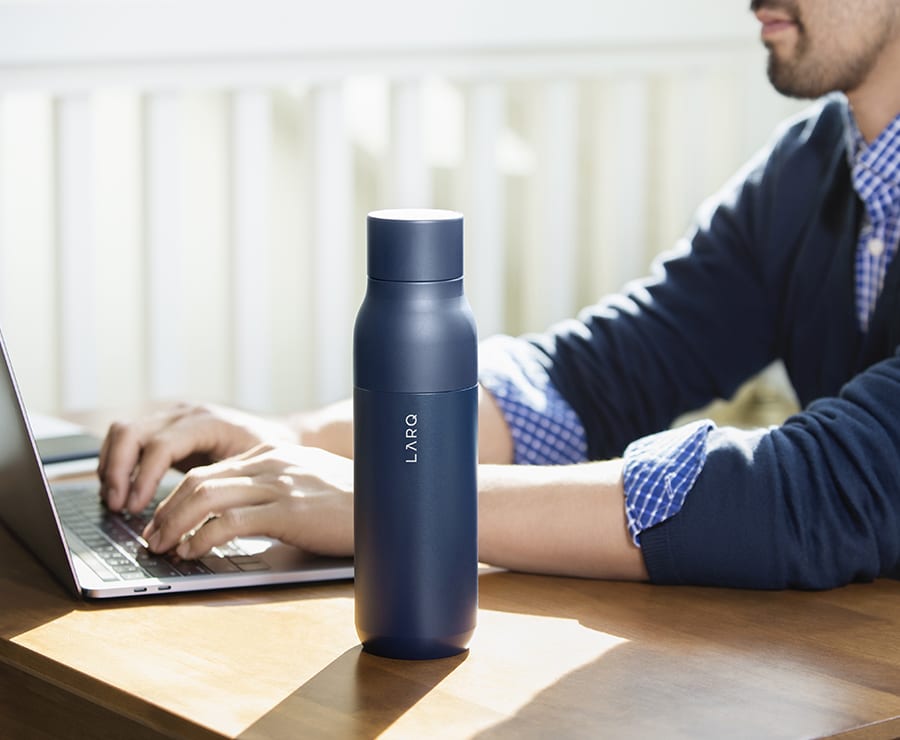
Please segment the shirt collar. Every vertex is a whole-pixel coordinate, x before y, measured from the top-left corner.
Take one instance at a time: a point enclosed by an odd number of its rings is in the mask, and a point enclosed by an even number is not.
[[[846,134],[848,157],[853,174],[854,187],[865,201],[872,197],[860,190],[872,191],[900,190],[900,114],[876,137],[872,144],[867,144],[860,131],[849,105],[845,108],[847,115]]]

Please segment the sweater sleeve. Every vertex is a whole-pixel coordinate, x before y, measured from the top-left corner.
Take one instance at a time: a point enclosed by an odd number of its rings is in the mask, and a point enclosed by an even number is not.
[[[708,435],[706,462],[679,514],[642,533],[642,551],[653,582],[761,588],[826,588],[900,573],[900,352],[857,375],[835,397],[823,398],[775,429],[750,431],[717,428]]]
[[[655,264],[651,278],[630,284],[621,295],[611,296],[580,313],[578,318],[560,323],[541,335],[529,338],[542,354],[551,381],[584,422],[590,459],[619,458],[632,441],[668,428],[679,415],[697,409],[717,398],[729,398],[742,383],[776,358],[773,307],[759,264],[766,241],[755,233],[759,211],[767,205],[760,185],[766,166],[756,162],[699,212],[694,232]]]
[[[611,296],[582,311],[577,318],[562,322],[543,334],[528,337],[540,353],[552,384],[576,411],[584,424],[590,459],[618,458],[632,441],[669,428],[677,417],[717,398],[730,398],[740,385],[778,357],[783,350],[780,317],[784,316],[788,282],[805,222],[796,215],[818,208],[819,193],[813,188],[797,189],[797,182],[820,182],[826,178],[839,132],[835,114],[823,118],[812,115],[788,123],[765,148],[698,210],[693,230],[654,264],[651,278],[630,284],[622,294]]]

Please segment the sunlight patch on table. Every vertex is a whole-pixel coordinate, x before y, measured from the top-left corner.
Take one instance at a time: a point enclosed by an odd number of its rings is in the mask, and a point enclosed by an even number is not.
[[[480,610],[478,625],[466,660],[415,706],[415,710],[407,712],[390,727],[385,736],[419,736],[446,737],[461,736],[486,729],[515,714],[548,688],[585,665],[596,661],[609,651],[630,641],[624,638],[588,628],[576,620],[487,610]]]
[[[272,595],[249,590],[232,594],[213,605],[200,603],[169,608],[164,601],[77,610],[16,636],[12,641],[40,653],[53,654],[57,661],[175,713],[190,716],[203,726],[234,735],[266,714],[357,642],[353,624],[353,598],[335,598],[270,601]],[[199,685],[211,699],[205,707],[198,707],[195,696]],[[135,645],[144,646],[136,663]],[[310,633],[323,636],[318,640],[310,640]],[[346,624],[346,629],[336,630],[334,625]],[[197,624],[207,624],[207,629],[197,630]]]

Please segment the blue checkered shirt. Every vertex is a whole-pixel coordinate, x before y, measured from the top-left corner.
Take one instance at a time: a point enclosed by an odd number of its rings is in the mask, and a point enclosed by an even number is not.
[[[861,329],[865,331],[881,290],[888,266],[896,253],[900,239],[900,115],[871,143],[867,145],[848,109],[848,151],[854,188],[865,206],[865,214],[856,255],[856,300],[857,316]]]
[[[569,464],[587,461],[586,433],[576,413],[553,386],[538,351],[529,343],[498,336],[483,342],[480,355],[482,385],[495,396],[513,435],[516,464]],[[865,332],[884,282],[885,272],[900,243],[900,115],[868,146],[848,110],[848,150],[854,187],[864,204],[866,213],[860,234],[855,270],[858,322]],[[678,513],[705,462],[707,437],[715,425],[706,419],[646,437],[632,443],[625,449],[623,475],[628,526],[634,543],[640,547],[640,533]]]

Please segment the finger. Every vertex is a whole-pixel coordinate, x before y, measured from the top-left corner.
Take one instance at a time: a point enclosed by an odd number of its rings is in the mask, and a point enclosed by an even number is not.
[[[98,465],[98,472],[101,482],[101,495],[109,508],[116,510],[124,508],[129,494],[134,471],[143,447],[152,435],[172,423],[173,415],[178,412],[177,408],[150,415],[134,421],[126,422],[114,422],[110,427],[104,440]]]
[[[194,495],[198,488],[211,479],[233,477],[240,477],[235,473],[229,471],[227,475],[221,464],[214,464],[205,466],[198,466],[190,470],[164,499],[157,506],[150,521],[144,530],[143,535],[149,542],[152,533],[159,529],[160,523],[165,520],[175,510]]]
[[[132,473],[140,455],[141,445],[140,435],[136,424],[116,422],[111,425],[104,441],[104,453],[98,466],[98,471],[101,481],[101,495],[110,509],[117,511],[123,509],[129,491]]]
[[[267,503],[262,505],[240,506],[227,509],[221,516],[209,520],[192,535],[177,546],[176,553],[184,559],[192,559],[202,557],[214,547],[225,544],[236,537],[245,536],[266,536],[278,539],[282,535],[284,524],[284,515],[277,503]]]
[[[141,451],[139,463],[132,480],[127,501],[128,509],[135,514],[142,511],[153,497],[163,476],[176,462],[190,456],[202,442],[197,425],[189,423],[177,423],[153,435],[144,445]]]
[[[109,442],[109,434],[107,433],[102,441],[98,455],[98,463],[97,470],[98,476],[102,477],[104,473],[108,456]]]
[[[161,429],[144,441],[144,448],[141,453],[140,464],[133,478],[128,503],[129,510],[136,513],[145,508],[153,496],[163,475],[171,467],[177,467],[183,470],[190,470],[192,466],[184,464],[188,461],[195,463],[205,462],[216,447],[219,421],[200,409],[181,403],[170,411]],[[206,476],[227,476],[242,474],[235,470],[205,465]],[[272,446],[261,444],[231,459],[241,460],[265,450],[273,450]]]
[[[242,460],[249,460],[262,455],[270,453],[276,450],[276,447],[270,443],[264,442],[258,444],[251,448],[243,452],[233,455],[227,459],[237,461]]]
[[[273,485],[255,481],[249,477],[233,477],[235,478],[207,479],[193,487],[189,493],[182,493],[176,497],[174,491],[163,507],[162,503],[142,535],[153,552],[167,552],[177,545],[188,534],[200,527],[212,517],[225,516],[230,509],[237,507],[254,506],[270,502],[275,494]]]
[[[170,509],[181,505],[195,494],[196,490],[205,482],[216,479],[232,479],[249,478],[261,475],[267,475],[270,471],[267,463],[259,459],[245,459],[249,453],[245,453],[215,463],[195,467],[188,472],[168,496],[158,505],[153,518],[159,520],[166,517]]]
[[[97,476],[100,481],[100,497],[105,501],[107,497],[106,489],[105,476],[106,461],[108,456],[109,442],[109,434],[106,434],[101,444],[100,450],[98,454]]]
[[[156,531],[161,528],[161,523],[169,518],[172,512],[177,510],[193,498],[205,483],[218,479],[244,479],[248,481],[252,479],[255,486],[268,485],[271,490],[277,486],[278,478],[271,475],[271,461],[266,455],[274,449],[270,445],[262,444],[253,449],[261,450],[266,454],[250,457],[252,450],[213,464],[195,468],[188,472],[178,485],[157,507],[152,519],[145,529],[143,535],[148,542]],[[196,502],[192,505],[202,507],[202,503]]]

